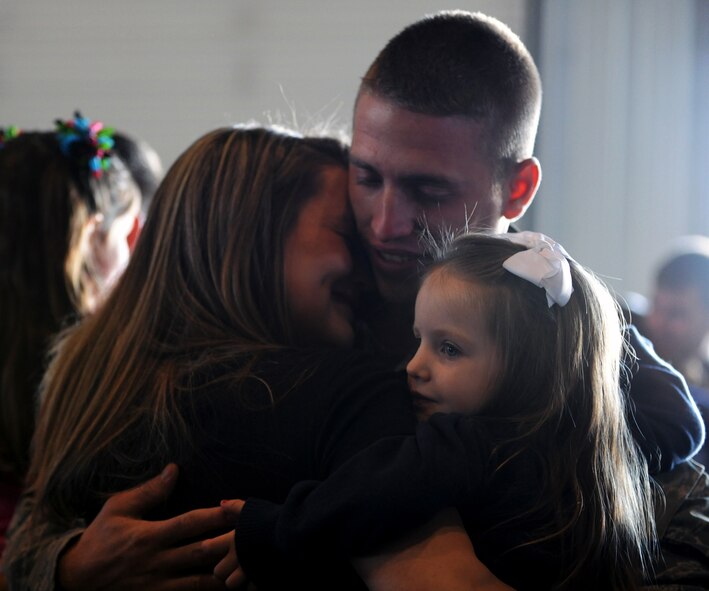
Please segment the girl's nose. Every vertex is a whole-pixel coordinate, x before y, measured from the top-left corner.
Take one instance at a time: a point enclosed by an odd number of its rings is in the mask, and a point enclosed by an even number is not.
[[[412,358],[408,363],[406,367],[407,374],[412,380],[419,381],[425,381],[430,379],[430,372],[425,361],[425,354],[423,348],[423,344],[422,342]]]

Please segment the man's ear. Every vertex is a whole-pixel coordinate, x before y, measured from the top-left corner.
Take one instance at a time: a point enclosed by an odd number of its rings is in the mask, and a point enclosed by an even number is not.
[[[510,176],[508,182],[508,196],[502,212],[504,217],[511,221],[514,221],[522,217],[531,203],[536,193],[541,181],[541,167],[539,162],[536,158],[532,157],[516,164],[514,170]]]

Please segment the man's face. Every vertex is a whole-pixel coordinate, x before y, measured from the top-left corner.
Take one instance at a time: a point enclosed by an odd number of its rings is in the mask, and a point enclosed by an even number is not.
[[[457,230],[463,228],[467,220],[471,230],[506,231],[510,221],[503,216],[503,204],[506,200],[502,185],[496,181],[492,163],[485,153],[483,125],[464,117],[439,117],[414,113],[364,91],[359,97],[355,110],[349,175],[350,197],[359,231],[368,250],[378,287],[385,300],[393,302],[411,301],[416,292],[419,263],[422,251],[419,236],[424,225],[436,236],[443,230]]]

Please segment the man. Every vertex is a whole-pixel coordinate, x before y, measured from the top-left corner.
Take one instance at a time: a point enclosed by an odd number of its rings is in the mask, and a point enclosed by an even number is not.
[[[391,40],[365,74],[355,107],[350,172],[350,193],[358,229],[367,250],[382,302],[372,313],[370,325],[377,345],[403,359],[412,347],[411,324],[420,258],[425,255],[420,235],[426,231],[438,235],[465,229],[504,231],[527,210],[541,181],[541,168],[532,153],[540,112],[541,86],[536,66],[525,47],[504,24],[483,15],[452,11],[418,21]],[[214,562],[224,550],[218,541],[179,546],[180,540],[203,534],[224,523],[218,511],[204,510],[159,523],[140,521],[141,514],[168,492],[176,477],[173,468],[140,488],[115,496],[58,564],[65,589],[95,588],[105,583],[105,588],[131,588],[127,574],[155,588],[213,588],[214,581],[186,577],[179,585],[163,579],[178,566]],[[645,434],[664,422],[673,426],[659,434],[663,449],[678,450],[678,457],[660,457],[655,450],[645,450],[657,467],[667,467],[695,450],[704,433],[694,406],[684,400],[685,390],[674,383],[675,373],[652,356],[642,360],[656,374],[667,375],[668,398],[678,402],[658,409],[641,398],[635,400],[650,416],[636,431],[642,446]],[[57,541],[50,567],[65,542]],[[129,563],[138,556],[142,560],[131,568]]]
[[[403,357],[410,352],[401,346],[410,343],[414,301],[418,282],[418,271],[423,252],[421,233],[425,228],[436,235],[465,228],[505,232],[511,222],[521,217],[534,198],[542,176],[539,163],[532,155],[541,107],[541,83],[534,61],[519,39],[501,22],[483,15],[455,12],[420,21],[400,33],[385,47],[364,75],[355,106],[350,164],[350,196],[359,232],[367,249],[378,288],[385,305],[374,320],[379,335]]]

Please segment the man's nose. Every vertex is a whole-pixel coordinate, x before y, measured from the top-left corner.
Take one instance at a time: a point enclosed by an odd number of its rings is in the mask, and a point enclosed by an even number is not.
[[[415,213],[412,206],[405,197],[393,188],[385,188],[376,206],[372,221],[372,230],[375,238],[383,242],[406,237],[413,233],[415,222]]]

